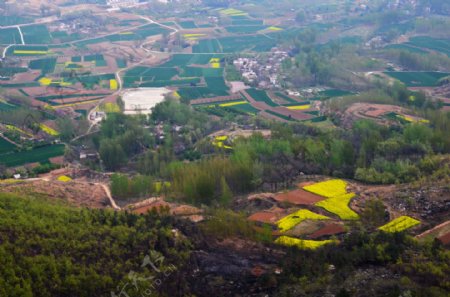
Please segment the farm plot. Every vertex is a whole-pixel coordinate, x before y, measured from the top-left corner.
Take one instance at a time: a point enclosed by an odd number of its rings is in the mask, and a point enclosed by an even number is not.
[[[245,51],[245,50],[259,52],[264,52],[268,51],[275,46],[277,42],[276,39],[271,39],[264,35],[252,35],[248,36],[240,36],[224,37],[217,40],[220,44],[224,53],[235,53]]]
[[[177,23],[184,29],[194,29],[199,27],[195,24],[195,22],[194,21],[182,21]]]
[[[65,145],[53,145],[51,146],[47,146],[35,148],[29,151],[25,151],[9,154],[4,154],[0,159],[0,163],[5,165],[9,167],[23,165],[29,163],[33,163],[37,162],[41,163],[48,162],[48,159],[55,157],[64,155]]]
[[[343,220],[355,220],[359,219],[359,215],[351,209],[348,206],[351,200],[355,197],[355,193],[348,193],[343,195],[332,197],[317,203],[315,205],[323,208],[329,212],[337,215]]]
[[[179,77],[222,77],[223,75],[223,68],[209,68],[189,67],[184,67],[183,69],[182,67],[182,72]]]
[[[280,92],[275,92],[275,96],[284,100],[291,103],[298,103],[298,102],[285,94],[284,94]]]
[[[27,68],[19,67],[3,67],[5,68],[0,68],[0,76],[7,77],[11,77],[18,73],[23,73],[28,71],[28,69]]]
[[[208,87],[209,88],[215,92],[218,96],[224,96],[228,95],[228,91],[229,89],[227,85],[226,85],[223,77],[205,77],[205,80]]]
[[[255,33],[259,31],[263,30],[267,28],[267,26],[261,25],[248,25],[242,26],[229,26],[225,27],[226,30],[231,33],[250,34]]]
[[[410,46],[406,44],[392,44],[385,47],[383,48],[388,50],[392,49],[393,50],[400,50],[407,51],[413,53],[425,54],[428,53],[427,51],[416,47]]]
[[[281,232],[285,232],[291,229],[300,223],[306,220],[328,220],[329,218],[325,216],[318,214],[312,212],[306,209],[301,209],[281,219],[277,222],[277,225]]]
[[[171,80],[174,76],[178,74],[178,71],[174,68],[170,68],[156,67],[154,68],[142,66],[138,66],[126,71],[123,79],[125,87],[129,87],[139,85],[143,83],[146,83],[158,81],[166,81]]]
[[[409,87],[430,87],[437,86],[440,79],[450,75],[450,73],[434,72],[383,72],[386,74],[400,81]]]
[[[336,244],[339,242],[336,240],[323,240],[319,241],[313,240],[305,240],[291,237],[287,236],[281,236],[275,240],[275,243],[286,246],[291,247],[296,247],[300,249],[309,249],[314,250],[328,244]]]
[[[21,44],[21,40],[19,32],[17,28],[8,28],[6,29],[0,29],[0,44]]]
[[[315,194],[309,192],[302,189],[297,189],[291,191],[280,193],[278,194],[274,197],[276,201],[282,202],[286,202],[298,205],[311,205],[316,203],[325,199],[325,198]]]
[[[109,74],[89,75],[78,76],[73,78],[68,78],[67,81],[69,83],[76,83],[78,82],[82,84],[85,88],[89,89],[93,88],[94,85],[98,85],[102,81],[108,81],[112,79],[115,79],[115,75],[111,73]]]
[[[449,56],[450,58],[450,40],[446,39],[436,39],[431,37],[425,36],[418,36],[420,37],[415,37],[411,38],[409,42],[405,44],[437,51],[445,54]]]
[[[162,80],[158,81],[146,82],[139,84],[140,87],[158,87],[179,86],[186,86],[199,84],[201,82],[200,78],[184,78],[186,79],[168,80]]]
[[[4,100],[0,98],[0,111],[7,111],[14,110],[14,109],[18,108],[18,106],[5,101],[6,100]]]
[[[222,51],[221,45],[217,39],[201,39],[203,40],[199,40],[198,44],[194,45],[192,49],[193,53],[221,53]]]
[[[20,28],[23,34],[25,43],[32,44],[48,44],[52,43],[52,38],[46,26],[44,25],[34,25],[30,26],[26,26]]]
[[[178,93],[180,97],[184,102],[188,102],[195,99],[213,97],[214,95],[212,91],[208,88],[204,87],[183,87],[178,90]]]
[[[378,228],[380,230],[385,232],[392,233],[401,232],[405,230],[420,224],[420,221],[417,220],[408,216],[401,216],[382,226]]]
[[[355,94],[349,91],[337,89],[329,89],[327,90],[321,91],[317,93],[317,97],[310,99],[313,100],[322,100],[331,98],[336,97],[340,97]]]
[[[0,26],[10,26],[20,24],[30,23],[34,21],[32,18],[28,17],[24,17],[16,15],[0,15]]]
[[[318,202],[315,205],[323,208],[331,213],[335,214],[344,220],[355,220],[359,218],[359,215],[355,212],[348,206],[351,200],[356,195],[353,193],[347,193],[346,186],[347,188],[347,183],[342,180],[335,179],[317,183],[303,187],[304,190],[308,191],[313,193],[328,198]]]
[[[16,45],[11,47],[7,50],[6,55],[11,56],[9,55],[26,56],[45,55],[49,54],[49,48],[46,46],[36,46],[20,45]]]
[[[106,36],[93,39],[80,41],[74,44],[80,47],[83,47],[87,45],[99,43],[104,42],[113,42],[126,41],[139,40],[144,39],[150,36],[158,35],[168,31],[169,30],[154,24],[150,24],[128,32],[123,32]]]
[[[251,89],[247,89],[246,92],[256,101],[263,102],[272,107],[279,106],[275,102],[274,103],[264,90],[259,90],[252,88]]]
[[[334,179],[335,180],[330,180],[313,184],[312,185],[304,186],[303,189],[305,190],[324,197],[329,198],[346,194],[347,193],[346,186],[347,188],[347,184],[346,182],[342,180]]]
[[[263,25],[264,21],[262,20],[258,20],[245,18],[241,18],[239,19],[233,19],[232,21],[232,25],[235,26],[254,26]]]
[[[125,59],[120,58],[116,58],[116,64],[118,68],[126,68],[127,64],[127,60]]]
[[[41,70],[41,74],[44,75],[54,72],[57,60],[56,58],[46,58],[42,59],[34,60],[30,61],[29,66],[30,69]]]
[[[6,153],[11,152],[16,148],[16,146],[2,138],[0,138],[0,158],[1,156],[1,155]]]

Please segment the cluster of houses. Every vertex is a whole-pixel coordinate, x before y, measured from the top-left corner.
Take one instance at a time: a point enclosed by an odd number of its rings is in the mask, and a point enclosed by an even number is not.
[[[284,60],[289,57],[288,52],[280,50],[277,48],[273,48],[268,57],[265,55],[261,55],[254,57],[241,57],[233,61],[233,63],[236,68],[241,74],[244,80],[248,83],[265,89],[274,88],[280,88],[279,74]]]

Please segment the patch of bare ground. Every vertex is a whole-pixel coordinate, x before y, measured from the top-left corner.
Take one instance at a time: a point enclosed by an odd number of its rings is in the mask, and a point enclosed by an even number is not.
[[[75,181],[67,182],[40,180],[34,180],[32,181],[16,184],[1,186],[0,191],[5,192],[23,194],[31,194],[57,200],[65,201],[73,205],[92,208],[106,208],[109,204],[107,196],[104,190],[101,186],[86,182],[79,182]]]

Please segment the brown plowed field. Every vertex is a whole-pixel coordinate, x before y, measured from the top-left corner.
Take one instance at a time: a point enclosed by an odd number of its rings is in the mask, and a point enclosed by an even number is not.
[[[306,191],[302,189],[297,189],[295,190],[278,194],[274,197],[276,201],[281,202],[287,202],[298,205],[312,205],[316,203],[325,199],[325,198]]]
[[[323,236],[330,236],[340,234],[346,232],[346,231],[343,225],[335,223],[329,223],[325,225],[325,226],[311,234],[308,237],[312,239],[316,239]]]

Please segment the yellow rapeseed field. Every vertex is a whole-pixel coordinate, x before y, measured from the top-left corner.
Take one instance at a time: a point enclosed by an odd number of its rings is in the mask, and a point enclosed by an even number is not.
[[[267,28],[268,30],[273,31],[281,31],[284,29],[274,26],[270,26],[272,27]]]
[[[313,240],[306,240],[285,236],[281,236],[275,240],[275,243],[286,246],[294,246],[301,249],[312,249],[312,250],[316,249],[325,245],[334,243],[336,244],[339,242],[336,240],[323,240],[319,241]]]
[[[322,182],[319,182],[311,185],[305,186],[302,188],[305,190],[321,196],[329,198],[346,194],[347,193],[346,188],[347,184],[345,181],[338,179],[335,179],[326,181]]]
[[[287,231],[291,229],[303,221],[308,220],[325,220],[329,219],[328,217],[318,214],[312,212],[306,209],[301,209],[279,220],[277,223],[278,228],[283,232]]]
[[[238,105],[246,104],[249,102],[245,101],[234,101],[236,102],[224,103],[218,105],[221,107],[228,107]]]
[[[14,50],[14,52],[13,53],[17,55],[45,55],[49,53],[48,51],[41,51],[25,50]]]
[[[118,88],[118,83],[116,79],[110,79],[110,89],[113,90],[117,90]]]
[[[73,181],[72,180],[70,177],[63,175],[58,177],[58,181],[65,182]]]
[[[394,233],[403,231],[419,224],[420,224],[420,221],[415,219],[408,216],[401,216],[384,225],[378,228],[380,230],[385,232]]]
[[[294,106],[288,106],[287,108],[291,110],[305,110],[310,108],[312,106],[310,105],[298,105]]]
[[[333,197],[317,202],[315,205],[323,208],[328,211],[337,215],[344,220],[355,220],[359,219],[359,215],[355,212],[348,206],[351,200],[355,195],[354,193],[349,193]]]
[[[41,123],[40,125],[40,129],[49,135],[54,136],[58,136],[59,134],[59,132],[50,127],[46,125]]]

